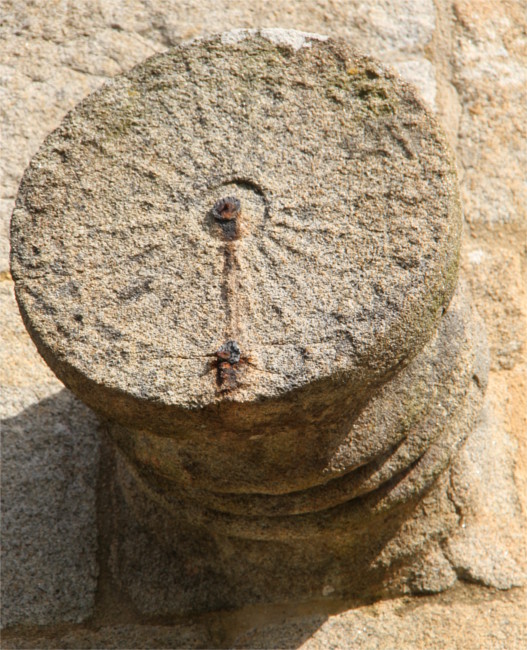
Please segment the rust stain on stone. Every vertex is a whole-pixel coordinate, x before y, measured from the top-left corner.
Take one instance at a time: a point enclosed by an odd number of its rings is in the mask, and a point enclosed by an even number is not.
[[[236,241],[240,236],[241,201],[233,195],[219,199],[214,205],[211,213],[221,229],[221,236],[226,241],[223,249],[224,263],[222,273],[223,277],[222,294],[225,306],[226,324],[225,337],[228,341],[216,351],[217,363],[217,382],[219,389],[223,392],[234,390],[238,385],[239,364],[241,356],[240,347],[234,339],[239,331],[239,317],[237,308],[236,285],[237,287],[236,275],[238,264],[236,257]]]
[[[211,211],[212,215],[217,222],[221,229],[221,234],[224,239],[228,241],[237,239],[240,235],[239,218],[241,215],[241,201],[236,197],[230,196],[222,198],[215,203]]]
[[[229,340],[218,349],[215,354],[217,358],[217,383],[222,392],[226,392],[237,388],[238,382],[239,364],[241,360],[241,350],[237,342],[233,340]]]

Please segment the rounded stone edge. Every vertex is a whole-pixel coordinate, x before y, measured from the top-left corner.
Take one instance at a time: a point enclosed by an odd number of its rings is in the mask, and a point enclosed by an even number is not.
[[[18,283],[23,284],[24,278],[12,247],[9,261],[15,286],[15,295],[25,326],[40,354],[56,376],[84,402],[104,417],[116,417],[124,424],[139,429],[150,428],[152,421],[160,423],[160,430],[169,435],[175,431],[182,433],[184,427],[203,429],[202,414],[211,422],[228,421],[234,429],[233,420],[240,412],[240,408],[248,411],[246,421],[266,413],[268,405],[273,410],[284,408],[284,396],[295,403],[303,414],[306,403],[314,393],[336,389],[345,392],[349,375],[341,371],[328,376],[324,375],[307,385],[295,386],[272,396],[249,402],[238,401],[234,398],[208,404],[204,407],[199,403],[169,404],[130,394],[117,386],[99,383],[81,373],[74,365],[47,347],[28,316],[17,287]],[[445,181],[449,203],[456,218],[452,220],[454,229],[444,256],[449,259],[441,284],[438,297],[444,315],[454,295],[458,280],[463,215],[458,185],[455,158],[440,123],[413,85],[405,80],[397,71],[360,50],[346,40],[313,33],[276,28],[230,30],[182,42],[171,49],[185,49],[201,43],[224,43],[233,47],[254,35],[271,43],[295,50],[329,41],[335,50],[360,58],[399,84],[425,114],[434,135],[441,144],[449,171]],[[59,130],[70,115],[116,82],[111,78],[94,92],[90,93],[66,114],[58,127],[48,135],[24,172],[19,191],[24,186],[24,181],[44,143]],[[426,336],[421,337],[420,345],[397,368],[396,373],[413,360],[433,336],[442,318],[433,317],[430,310],[428,319],[421,313],[421,319]],[[116,77],[131,78],[147,60],[168,53],[164,52],[149,57]],[[13,214],[23,208],[18,195]],[[16,229],[11,222],[11,237]],[[239,431],[246,430],[243,423]]]

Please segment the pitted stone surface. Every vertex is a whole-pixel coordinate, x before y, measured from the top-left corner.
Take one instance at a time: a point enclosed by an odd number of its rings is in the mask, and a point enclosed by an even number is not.
[[[116,418],[163,431],[178,428],[178,413],[190,408],[254,402],[317,382],[331,382],[354,390],[358,401],[420,350],[432,335],[456,285],[460,218],[453,166],[435,122],[410,87],[372,61],[333,41],[302,35],[289,39],[266,30],[194,42],[153,58],[116,79],[83,102],[46,141],[24,176],[12,225],[12,267],[20,308],[37,346],[56,374],[96,409]],[[228,340],[236,340],[243,353],[234,388],[222,389],[213,354]],[[227,242],[210,212],[217,200],[235,194],[243,207],[235,240]]]
[[[491,446],[493,459],[503,431],[509,431],[522,441],[525,433],[525,369],[520,342],[526,338],[520,313],[527,301],[522,302],[521,261],[524,251],[521,219],[527,205],[521,194],[522,134],[517,128],[527,107],[512,73],[526,56],[520,27],[527,17],[522,1],[486,3],[484,9],[477,1],[435,2],[449,11],[435,18],[436,7],[427,0],[334,3],[329,1],[229,2],[154,0],[147,4],[134,0],[129,3],[79,1],[69,5],[41,5],[21,0],[7,0],[3,34],[3,124],[2,129],[3,199],[0,203],[4,224],[0,246],[0,271],[6,269],[7,227],[20,176],[45,135],[58,125],[64,113],[109,77],[131,66],[153,52],[195,34],[254,24],[291,26],[338,34],[407,73],[406,58],[420,66],[414,82],[438,84],[438,102],[443,121],[459,139],[459,152],[464,170],[464,199],[467,218],[472,222],[471,237],[465,240],[469,253],[467,268],[480,313],[484,315],[498,373],[493,373],[492,394],[508,413],[500,423]],[[525,590],[496,593],[476,586],[456,600],[451,593],[437,597],[389,600],[347,612],[345,627],[330,622],[312,640],[308,640],[321,623],[302,620],[289,623],[287,640],[279,632],[243,640],[246,646],[276,647],[281,644],[317,646],[402,647],[496,648],[496,644],[509,648],[525,646]],[[13,366],[4,366],[4,384],[23,380],[28,386],[39,381],[44,367],[32,356],[25,332],[3,333],[3,350],[13,356]],[[56,632],[52,641],[48,630],[41,637],[27,636],[16,647],[87,647],[84,636],[77,646]],[[525,494],[525,444],[515,461],[520,498]],[[451,36],[454,46],[430,57],[429,40]],[[109,647],[114,633],[103,627],[91,645]],[[453,76],[460,103],[447,104],[446,84]],[[143,631],[143,646],[156,647],[157,637],[150,627]],[[16,307],[7,300],[3,318],[17,320]],[[132,630],[119,647],[140,647]],[[498,496],[493,479],[484,478],[490,496]],[[474,52],[483,75],[466,74],[474,65]],[[498,536],[504,529],[501,519],[490,518]],[[514,216],[513,227],[502,225],[506,211]],[[487,219],[478,221],[478,208],[484,206]],[[490,443],[485,439],[480,453],[487,455]],[[477,458],[473,469],[481,479],[481,467]],[[464,127],[459,129],[456,120],[462,110]],[[76,529],[77,521],[72,517],[63,520]],[[3,634],[3,644],[16,646]],[[500,65],[497,76],[488,66]],[[165,647],[178,645],[169,637]],[[11,406],[8,393],[3,405]],[[458,64],[452,69],[452,53]],[[162,630],[170,637],[170,627]]]
[[[0,585],[0,600],[2,604],[2,626],[21,625],[45,625],[63,621],[80,622],[92,615],[97,583],[96,483],[98,449],[97,424],[94,414],[76,400],[68,391],[64,390],[39,401],[36,394],[33,403],[27,404],[27,397],[21,389],[2,390],[0,409],[2,471],[1,475],[2,515],[1,545],[2,551],[2,577]],[[4,417],[5,403],[19,405],[19,412],[9,417]]]

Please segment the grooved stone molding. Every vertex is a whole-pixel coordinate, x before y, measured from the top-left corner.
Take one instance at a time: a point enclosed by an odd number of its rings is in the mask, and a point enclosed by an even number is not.
[[[482,411],[488,368],[486,339],[463,282],[457,282],[461,219],[455,167],[439,126],[410,85],[372,59],[357,53],[345,43],[314,34],[268,29],[235,31],[186,44],[149,59],[84,100],[47,139],[24,175],[12,221],[12,272],[22,317],[42,356],[60,379],[104,420],[109,512],[103,526],[110,540],[107,562],[116,582],[140,612],[156,615],[237,607],[247,603],[300,601],[323,597],[377,597],[399,593],[439,591],[479,571],[470,546],[463,542],[464,509],[470,510],[471,492],[463,489],[462,445],[481,450],[474,433],[485,430],[489,409]],[[501,571],[503,553],[499,541],[486,547],[487,582],[505,588],[517,583],[517,570],[510,563]]]

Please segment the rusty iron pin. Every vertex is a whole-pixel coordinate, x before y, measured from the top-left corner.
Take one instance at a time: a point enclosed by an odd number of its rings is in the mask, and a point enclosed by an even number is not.
[[[237,218],[241,211],[241,203],[239,199],[232,196],[222,198],[215,203],[212,209],[212,213],[215,219],[219,221],[231,221]]]
[[[237,364],[240,360],[241,356],[241,350],[237,342],[233,340],[229,340],[220,347],[215,353],[218,359],[233,365]]]
[[[218,369],[218,382],[220,387],[223,392],[234,390],[238,387],[238,371],[236,365],[232,365],[228,362],[224,361],[219,364]]]
[[[217,371],[217,378],[218,384],[223,391],[229,391],[237,388],[238,382],[238,364],[241,358],[241,351],[237,342],[233,340],[229,340],[218,349],[215,354],[218,360]]]

